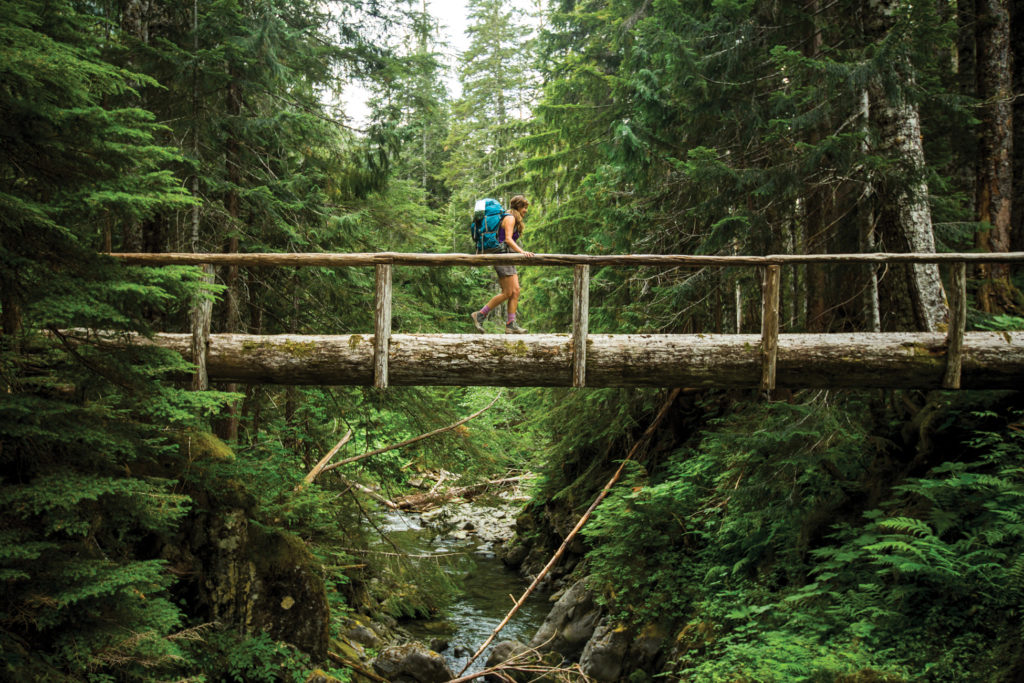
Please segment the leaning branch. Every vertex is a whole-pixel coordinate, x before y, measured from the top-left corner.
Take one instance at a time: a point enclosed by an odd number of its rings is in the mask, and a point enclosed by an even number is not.
[[[445,432],[450,431],[482,414],[492,406],[501,396],[503,392],[499,392],[489,404],[475,413],[452,424],[412,438],[399,443],[388,446],[356,456],[344,459],[338,462],[324,467],[321,471],[325,472],[347,464],[389,451],[404,447],[419,441]]]
[[[631,460],[641,447],[653,434],[682,390],[676,387],[671,393],[653,421],[641,437],[634,445],[614,474],[601,491],[597,497],[564,540],[560,547],[515,604],[502,621],[468,661],[459,673],[461,677],[473,662],[480,656],[521,607],[540,582],[557,563],[569,545],[620,477],[627,462]]]
[[[331,459],[352,437],[353,431],[350,429],[342,439],[324,456],[308,474],[304,477],[303,481],[295,486],[294,491],[298,491],[305,485],[312,483],[315,479],[325,468]]]

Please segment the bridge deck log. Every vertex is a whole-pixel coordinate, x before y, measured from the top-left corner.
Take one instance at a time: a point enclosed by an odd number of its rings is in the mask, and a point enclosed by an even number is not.
[[[554,334],[501,335],[392,334],[388,354],[389,385],[572,386],[574,374],[571,336]],[[945,371],[947,336],[941,333],[850,333],[846,334],[786,334],[778,335],[775,386],[793,388],[941,388]],[[588,335],[585,384],[589,387],[631,386],[760,387],[763,369],[760,335]],[[325,336],[212,334],[209,339],[207,370],[211,381],[298,385],[374,385],[374,335]],[[1024,332],[973,332],[963,335],[961,388],[967,389],[1021,388],[1024,384]],[[152,342],[191,358],[191,334],[157,334]]]

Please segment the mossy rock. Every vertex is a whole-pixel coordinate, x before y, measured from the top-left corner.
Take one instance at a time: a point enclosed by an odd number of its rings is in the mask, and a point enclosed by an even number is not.
[[[202,560],[202,597],[209,606],[212,619],[236,626],[244,634],[266,633],[274,639],[290,643],[319,661],[326,657],[329,633],[329,608],[322,568],[301,539],[287,532],[260,527],[249,519],[244,509],[234,509],[214,515],[207,526],[208,531],[201,546],[193,550]]]
[[[345,638],[331,638],[330,645],[330,650],[344,659],[355,663],[364,662],[369,658],[367,653],[363,646],[358,643],[351,642]]]
[[[232,462],[235,458],[235,453],[229,445],[211,432],[190,429],[179,432],[177,439],[182,457],[186,462],[198,462],[206,460],[225,462]]]

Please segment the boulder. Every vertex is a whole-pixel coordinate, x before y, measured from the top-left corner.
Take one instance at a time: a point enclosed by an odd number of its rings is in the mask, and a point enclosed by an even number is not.
[[[504,564],[514,569],[520,567],[527,556],[529,550],[525,544],[514,542],[499,550],[499,557]]]
[[[596,627],[591,638],[586,644],[580,659],[580,666],[583,672],[600,683],[613,683],[619,679],[626,663],[626,654],[632,639],[631,630],[623,626],[612,626],[603,621]]]
[[[634,677],[639,672],[656,674],[665,660],[660,656],[668,634],[660,625],[651,623],[638,628],[613,623],[603,617],[587,643],[580,658],[580,666],[583,672],[599,683],[609,683]]]
[[[382,625],[374,623],[369,617],[359,614],[354,614],[349,617],[340,634],[341,638],[352,644],[357,644],[363,647],[378,650],[385,645],[385,640],[381,634],[386,631]]]
[[[549,652],[542,655],[516,640],[500,641],[494,647],[486,662],[485,667],[490,668],[504,663],[515,657],[520,657],[516,664],[525,664],[551,668],[560,666],[563,660],[561,655],[555,652]],[[506,683],[510,680],[516,683],[548,683],[549,681],[562,680],[543,676],[538,677],[537,672],[508,670],[495,674],[491,674],[485,677],[486,683]]]
[[[651,623],[644,626],[635,634],[630,645],[630,659],[635,667],[640,667],[646,670],[656,670],[663,662],[663,650],[668,638],[668,632],[660,625]]]
[[[505,662],[514,657],[521,655],[530,650],[527,646],[519,641],[515,640],[499,641],[493,648],[485,664],[485,668],[489,668]]]
[[[374,671],[392,683],[443,683],[455,677],[442,656],[419,643],[414,643],[386,648],[373,662]]]
[[[595,602],[593,594],[585,587],[586,579],[578,581],[565,591],[554,605],[543,623],[529,643],[530,647],[538,648],[543,651],[554,651],[569,659],[577,660],[591,637],[602,615],[602,608]]]

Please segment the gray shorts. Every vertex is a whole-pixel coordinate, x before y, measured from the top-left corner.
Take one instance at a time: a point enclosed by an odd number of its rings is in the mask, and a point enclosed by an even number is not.
[[[509,277],[517,274],[516,266],[511,265],[496,265],[494,268],[499,278]],[[508,249],[503,246],[497,248],[484,250],[482,253],[489,254],[499,254],[508,253]]]

